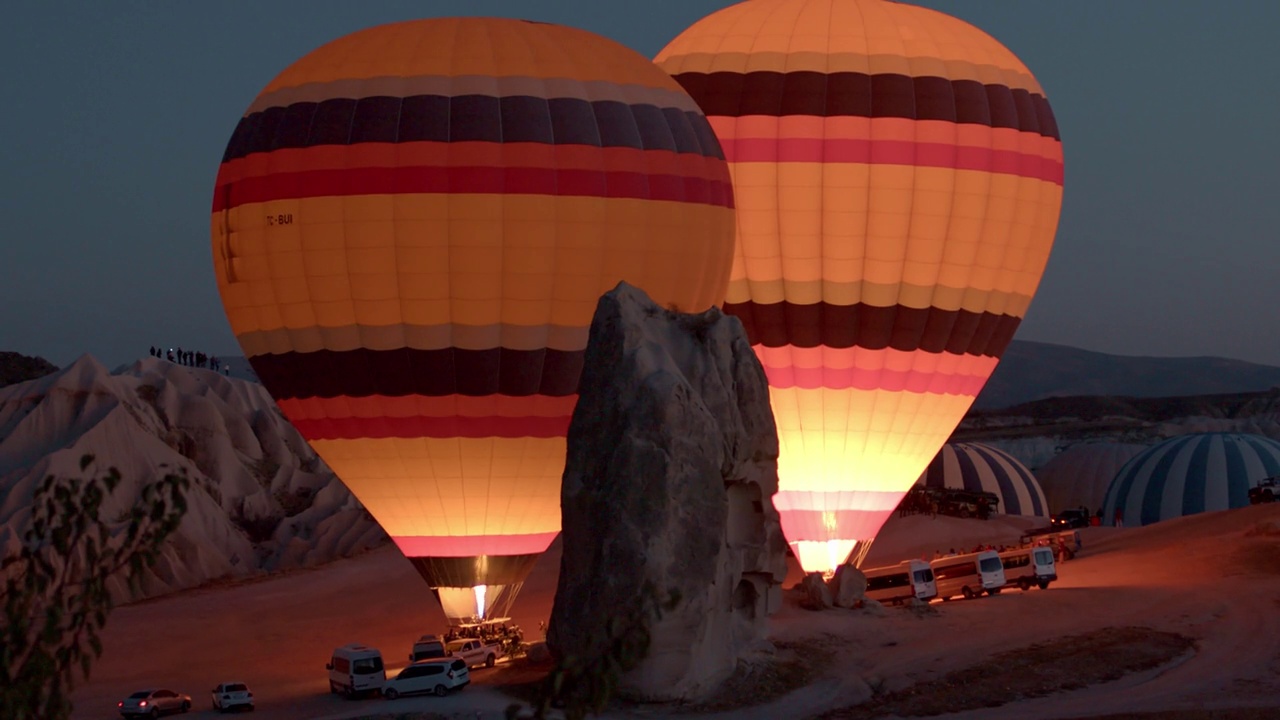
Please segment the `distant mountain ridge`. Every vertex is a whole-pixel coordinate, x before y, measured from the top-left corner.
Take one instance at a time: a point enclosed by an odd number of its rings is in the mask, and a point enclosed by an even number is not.
[[[985,410],[1004,408],[1053,397],[1108,396],[1147,398],[1216,395],[1265,391],[1280,385],[1280,368],[1219,357],[1157,357],[1113,355],[1054,344],[1015,340],[1010,344],[993,374],[974,404],[974,409]]]

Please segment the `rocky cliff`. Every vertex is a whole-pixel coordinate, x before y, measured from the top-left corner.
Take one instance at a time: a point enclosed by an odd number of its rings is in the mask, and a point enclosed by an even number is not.
[[[95,475],[114,465],[124,480],[103,511],[116,518],[136,500],[142,485],[172,471],[185,471],[193,482],[187,495],[189,509],[179,531],[170,538],[160,561],[143,580],[141,597],[153,596],[223,578],[244,577],[275,570],[320,564],[385,542],[382,531],[281,414],[261,385],[150,357],[112,373],[90,356],[82,356],[73,364],[53,374],[0,389],[0,551],[13,552],[25,529],[35,486],[47,475],[80,476],[79,461],[86,453],[96,456]],[[122,585],[113,589],[121,601],[133,597]]]
[[[776,491],[778,443],[764,374],[738,321],[714,309],[699,315],[678,314],[656,306],[641,290],[623,284],[600,299],[592,325],[578,401],[569,430],[562,490],[563,557],[547,642],[559,657],[597,658],[611,638],[636,619],[650,640],[644,661],[622,677],[622,693],[646,700],[692,699],[707,693],[732,674],[740,656],[764,637],[766,615],[780,604],[780,584],[785,575],[785,544],[771,498]],[[642,611],[645,598],[664,598],[673,590],[679,600],[657,620]]]

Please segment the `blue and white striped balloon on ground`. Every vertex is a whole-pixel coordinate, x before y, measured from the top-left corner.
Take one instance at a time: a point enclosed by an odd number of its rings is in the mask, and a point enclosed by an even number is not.
[[[1006,452],[990,446],[977,443],[954,442],[945,444],[918,480],[917,486],[959,488],[972,491],[988,491],[996,494],[1000,501],[998,512],[1013,515],[1048,517],[1048,505],[1039,483],[1028,468]]]
[[[1264,478],[1280,473],[1280,442],[1255,434],[1225,433],[1198,433],[1171,438],[1140,453],[1123,466],[1109,485],[1103,509],[1104,522],[1114,524],[1118,510],[1124,526],[1138,526],[1187,515],[1242,507],[1248,505],[1248,489]]]

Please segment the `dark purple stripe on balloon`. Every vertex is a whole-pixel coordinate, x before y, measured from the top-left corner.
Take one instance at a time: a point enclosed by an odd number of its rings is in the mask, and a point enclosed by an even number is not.
[[[882,349],[887,348],[908,352],[922,350],[928,352],[1000,357],[1011,340],[1022,318],[1005,315],[964,311],[948,311],[935,308],[919,309],[902,306],[880,307],[861,304],[850,305],[773,303],[773,304],[745,303],[725,303],[724,312],[740,318],[751,342],[769,347],[813,347]]]
[[[918,120],[939,120],[1031,132],[1060,140],[1059,129],[1046,97],[1028,91],[996,84],[987,85],[971,80],[950,80],[938,77],[912,77],[896,74],[871,75],[851,72],[823,73],[809,71],[783,72],[749,72],[681,73],[674,76],[708,116],[738,117],[752,115],[778,116],[801,115],[824,117],[843,116],[904,118]]]
[[[499,348],[484,350],[443,349],[425,350],[403,349],[379,351],[365,349],[260,355],[249,359],[255,373],[275,398],[398,396],[414,395],[435,396],[453,395],[483,396],[498,394],[513,396],[543,395],[562,396],[576,394],[585,351],[565,351],[550,349],[524,351]]]
[[[527,142],[666,150],[723,159],[723,154],[707,119],[699,113],[651,105],[569,98],[501,97],[478,95],[453,96],[422,95],[407,97],[334,98],[318,102],[302,102],[249,114],[241,119],[224,153],[223,162],[256,153],[271,152],[278,149],[365,143],[397,143],[423,141],[450,142],[478,141],[504,143]]]

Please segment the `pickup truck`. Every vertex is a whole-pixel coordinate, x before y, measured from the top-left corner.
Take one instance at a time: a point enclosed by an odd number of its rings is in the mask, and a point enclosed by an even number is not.
[[[1258,485],[1249,489],[1248,493],[1248,497],[1250,504],[1268,503],[1273,502],[1280,497],[1280,476],[1273,476],[1261,480]]]
[[[486,642],[476,638],[464,638],[451,641],[446,645],[446,650],[449,655],[464,660],[469,667],[482,665],[486,667],[493,667],[497,660],[505,655],[502,645],[498,643]]]

